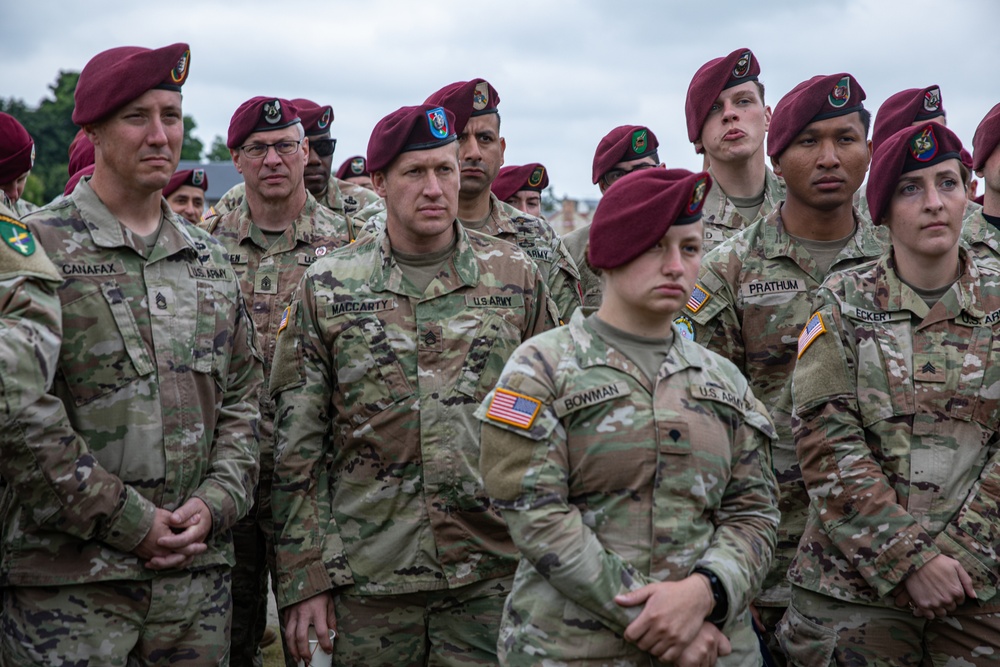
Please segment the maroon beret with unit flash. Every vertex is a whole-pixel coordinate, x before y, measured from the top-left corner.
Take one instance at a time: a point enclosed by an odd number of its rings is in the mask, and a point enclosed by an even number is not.
[[[453,129],[454,117],[451,111],[436,105],[425,104],[417,106],[403,107],[381,119],[373,130],[368,144],[367,161],[369,171],[373,173],[385,169],[403,152],[432,149],[456,141],[457,137]]]
[[[660,241],[672,225],[690,224],[700,220],[705,197],[712,185],[712,180],[707,172],[695,173],[682,169],[647,169],[627,174],[610,186],[600,201],[593,216],[589,234],[588,261],[594,268],[612,269],[628,263]]]
[[[494,113],[498,113],[499,96],[496,90],[484,79],[478,78],[469,81],[453,83],[439,90],[431,95],[425,100],[425,104],[443,107],[455,115],[454,130],[456,134],[462,134],[470,117]]]
[[[872,147],[874,151],[888,138],[906,127],[912,126],[916,122],[946,116],[939,86],[935,85],[921,89],[909,89],[896,93],[885,100],[876,113],[872,131]]]
[[[353,177],[368,176],[370,175],[366,159],[362,156],[353,156],[343,162],[336,173],[336,178],[343,180]]]
[[[249,136],[254,132],[275,130],[287,128],[301,121],[297,108],[290,101],[280,98],[258,96],[244,102],[232,116],[227,137],[227,147],[233,150],[238,149]]]
[[[986,115],[977,127],[973,139],[973,170],[981,170],[987,161],[996,149],[1000,140],[1000,103],[997,103]]]
[[[155,50],[131,46],[113,48],[95,55],[82,70],[75,91],[75,106],[72,116],[73,123],[81,126],[98,121],[152,89],[179,91],[186,80],[190,69],[190,49],[186,43],[178,43]]]
[[[864,108],[862,103],[866,96],[864,91],[852,75],[845,73],[828,75],[819,75],[797,85],[778,102],[771,117],[767,140],[767,155],[773,157],[780,156],[796,136],[800,133],[811,123],[859,111]]]
[[[887,212],[895,188],[902,174],[931,166],[950,159],[960,160],[961,141],[951,130],[937,123],[929,122],[923,125],[903,128],[884,141],[873,156],[866,191],[866,196],[872,222],[880,225]]]
[[[186,185],[197,187],[207,192],[208,186],[208,179],[207,174],[204,169],[198,168],[175,172],[168,184],[163,190],[162,197],[168,197],[180,187]]]
[[[20,122],[8,114],[0,112],[0,184],[14,181],[33,167],[35,154],[34,143],[30,135]]]
[[[334,113],[331,105],[321,106],[310,100],[303,98],[297,98],[290,101],[297,110],[307,136],[323,135],[329,133],[331,124],[334,119]]]
[[[757,81],[760,70],[759,64],[750,49],[740,48],[724,57],[714,59],[704,64],[695,74],[690,83],[685,104],[685,113],[689,140],[693,143],[700,138],[703,126],[712,106],[723,90],[748,82]]]
[[[617,163],[648,157],[657,158],[658,141],[654,133],[644,126],[624,125],[615,128],[602,139],[595,152],[592,173],[592,183],[597,184],[602,176],[610,170]]]
[[[83,168],[95,164],[95,150],[93,145],[87,136],[84,130],[80,129],[69,147],[69,161],[67,169],[69,175],[72,176]]]
[[[532,163],[520,166],[514,165],[502,167],[491,186],[492,193],[501,201],[505,201],[519,191],[525,190],[541,192],[548,186],[549,181],[545,167],[539,163]]]

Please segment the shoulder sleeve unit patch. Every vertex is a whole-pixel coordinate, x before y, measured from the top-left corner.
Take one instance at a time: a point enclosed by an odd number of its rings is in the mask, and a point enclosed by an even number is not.
[[[797,358],[801,358],[803,354],[813,341],[821,335],[827,332],[824,322],[820,313],[816,312],[811,317],[800,334],[798,340],[798,349]]]
[[[536,399],[501,388],[497,388],[485,416],[490,419],[504,423],[524,429],[529,429],[541,407],[541,402]]]

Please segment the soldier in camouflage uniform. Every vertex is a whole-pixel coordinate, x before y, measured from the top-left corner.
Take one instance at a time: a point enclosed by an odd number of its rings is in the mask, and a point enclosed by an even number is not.
[[[336,139],[331,138],[330,128],[334,117],[332,106],[321,106],[302,97],[291,100],[301,116],[306,135],[309,139],[310,150],[305,179],[306,188],[321,205],[331,210],[336,214],[350,218],[361,209],[378,201],[379,197],[372,191],[360,185],[342,180],[332,175],[331,171]],[[215,214],[222,215],[240,207],[245,196],[245,185],[241,183],[230,189],[213,208]],[[360,229],[360,221],[352,233]]]
[[[541,206],[542,194],[549,184],[549,180],[546,168],[541,163],[530,163],[525,165],[505,165],[499,170],[498,175],[491,185],[491,191],[501,201],[510,205],[524,213],[537,217],[542,218]]]
[[[456,117],[455,130],[459,137],[461,173],[461,186],[458,215],[464,227],[516,244],[539,267],[560,314],[560,323],[568,322],[570,316],[583,302],[578,268],[558,233],[543,219],[528,215],[499,200],[490,189],[503,163],[506,141],[500,134],[499,95],[489,83],[481,78],[469,81],[450,84],[431,95],[424,103],[439,105],[452,112]]]
[[[372,185],[370,172],[368,170],[366,158],[362,156],[352,156],[343,162],[338,169],[335,175],[338,180],[361,186],[374,192],[374,186]]]
[[[790,605],[778,635],[794,665],[996,665],[1000,615],[997,587],[1000,559],[995,550],[1000,529],[1000,402],[995,388],[1000,382],[1000,277],[995,266],[978,265],[959,242],[966,200],[958,137],[937,123],[905,128],[885,141],[875,154],[866,193],[873,219],[889,226],[892,247],[875,262],[831,275],[818,293],[818,308],[799,336],[793,383],[795,443],[811,502],[805,532],[788,574],[794,586]]]
[[[660,164],[657,151],[658,141],[654,133],[645,126],[626,125],[617,127],[602,138],[595,152],[592,171],[593,184],[598,185],[602,194],[621,177],[631,172],[654,167]],[[576,228],[565,237],[565,243],[580,271],[584,313],[589,315],[601,305],[601,280],[587,263],[587,248],[591,225],[587,224]]]
[[[688,136],[697,153],[706,155],[710,164],[709,171],[716,183],[705,205],[703,219],[705,230],[704,249],[706,253],[754,222],[768,215],[785,197],[784,181],[765,165],[764,140],[771,116],[771,108],[764,103],[764,86],[759,82],[760,66],[751,50],[741,47],[727,56],[714,59],[702,66],[693,77],[687,93],[685,108]]]
[[[3,500],[5,526],[0,573],[6,603],[0,615],[2,663],[8,665],[224,664],[228,662],[229,570],[233,561],[230,528],[248,510],[257,475],[257,402],[263,379],[251,324],[225,251],[209,235],[175,216],[160,195],[175,169],[183,137],[180,87],[186,79],[190,53],[185,43],[154,50],[125,46],[97,54],[83,69],[75,94],[74,121],[86,129],[96,148],[95,172],[63,200],[24,220],[61,274],[60,299],[64,337],[50,401],[40,418],[45,430],[24,444],[4,474],[10,486]]]
[[[19,218],[39,208],[21,197],[27,180],[34,163],[35,152],[34,143],[30,135],[16,119],[8,114],[0,112],[0,190],[8,200],[13,213]]]
[[[487,491],[500,508],[522,557],[505,609],[499,648],[501,665],[591,665],[712,664],[720,654],[719,664],[753,666],[762,664],[748,606],[768,569],[778,521],[776,487],[765,444],[774,436],[773,427],[738,369],[728,361],[677,335],[670,322],[692,290],[701,258],[700,210],[711,181],[706,173],[656,169],[625,177],[602,198],[591,227],[590,263],[604,271],[604,300],[595,315],[575,314],[570,324],[527,341],[510,358],[496,387],[476,413],[483,423],[481,466]]]
[[[797,86],[777,104],[770,127],[768,149],[776,173],[783,174],[787,185],[786,199],[778,209],[712,250],[704,259],[697,285],[684,312],[676,321],[682,332],[737,364],[774,420],[778,435],[771,453],[780,488],[782,522],[773,567],[755,604],[769,638],[791,594],[785,575],[804,526],[808,499],[795,456],[791,430],[791,380],[797,336],[813,311],[814,292],[830,272],[856,265],[881,255],[882,246],[871,226],[852,207],[853,195],[864,179],[870,159],[863,91],[851,75],[840,74],[812,79]]]
[[[168,184],[163,190],[163,196],[173,211],[192,224],[199,225],[202,221],[205,209],[205,197],[208,187],[208,176],[203,168],[180,170],[175,173]]]
[[[305,269],[326,253],[353,240],[349,220],[318,204],[305,187],[303,174],[312,152],[303,139],[303,122],[316,121],[306,112],[304,121],[294,103],[271,97],[255,97],[239,106],[232,118],[227,141],[234,163],[246,182],[246,197],[238,208],[214,219],[210,232],[225,246],[251,312],[264,360],[265,377],[270,371],[279,322]],[[233,529],[237,564],[233,571],[234,612],[231,639],[231,664],[235,667],[263,664],[259,647],[265,630],[267,607],[267,577],[274,564],[273,525],[270,500],[273,471],[273,428],[274,406],[266,392],[261,401],[260,479],[253,510]]]
[[[456,220],[459,179],[456,138],[447,112],[439,106],[404,107],[381,120],[372,134],[367,155],[375,186],[387,203],[386,229],[327,255],[308,269],[280,328],[269,389],[276,398],[274,508],[278,570],[278,605],[283,608],[291,651],[295,657],[307,654],[307,630],[313,625],[324,649],[330,651],[327,627],[339,631],[333,650],[336,664],[378,665],[429,664],[495,665],[497,629],[518,557],[502,519],[485,494],[478,469],[480,431],[472,413],[495,382],[508,356],[521,341],[552,326],[554,311],[538,270],[517,246],[464,229]]]
[[[973,155],[972,168],[983,181],[984,187],[983,204],[977,213],[963,221],[963,239],[970,247],[978,263],[991,263],[993,268],[1000,270],[1000,150],[997,150],[1000,145],[1000,104],[996,104],[986,115],[978,126],[973,138]]]

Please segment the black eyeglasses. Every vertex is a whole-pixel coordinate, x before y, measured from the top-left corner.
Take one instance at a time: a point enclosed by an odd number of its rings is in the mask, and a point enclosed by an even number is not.
[[[311,139],[309,143],[310,149],[315,151],[320,157],[327,157],[333,154],[335,150],[337,139]]]
[[[629,170],[615,169],[610,170],[603,176],[606,186],[609,186],[624,176],[630,173],[658,166],[655,164],[642,163]]]
[[[240,148],[247,157],[253,159],[260,159],[266,156],[269,149],[273,147],[278,155],[290,155],[296,152],[302,141],[296,141],[286,140],[270,144],[257,143],[241,146]]]

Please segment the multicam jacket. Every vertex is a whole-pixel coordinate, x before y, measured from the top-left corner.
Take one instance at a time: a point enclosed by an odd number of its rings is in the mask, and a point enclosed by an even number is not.
[[[755,220],[748,220],[742,216],[720,187],[711,188],[705,198],[702,214],[704,232],[702,249],[706,254],[724,241],[739,233],[743,229],[769,215],[785,199],[785,185],[783,179],[775,175],[770,168],[765,167],[764,201]],[[709,173],[713,174],[710,167]]]
[[[797,338],[813,311],[816,291],[825,278],[806,249],[784,231],[779,208],[716,248],[704,258],[695,290],[683,314],[675,321],[682,330],[693,335],[695,340],[735,363],[748,379],[755,395],[761,400],[774,422],[779,437],[772,445],[772,459],[780,490],[781,522],[773,565],[757,603],[767,606],[786,606],[791,592],[785,573],[795,551],[805,523],[808,499],[796,459],[791,428],[791,379],[796,360]],[[832,264],[831,272],[854,266],[878,257],[883,249],[873,227],[855,214],[856,232]]]
[[[896,607],[891,592],[930,559],[942,553],[958,560],[970,575],[980,603],[995,602],[1000,571],[1000,455],[1000,392],[1000,271],[975,264],[962,249],[962,276],[932,309],[900,280],[889,252],[873,263],[830,276],[819,293],[819,309],[802,335],[793,383],[796,446],[811,501],[805,533],[788,575],[796,585],[840,599]]]
[[[462,228],[456,221],[457,244],[453,256],[421,295],[397,265],[385,230],[327,255],[307,270],[277,342],[270,387],[277,403],[275,475],[273,496],[278,572],[278,602],[281,608],[335,587],[351,586],[358,595],[386,595],[448,588],[513,573],[518,557],[499,513],[483,491],[479,468],[479,426],[472,413],[496,381],[508,356],[521,341],[552,326],[546,288],[537,269],[518,247]]]
[[[28,216],[26,222],[64,279],[57,293],[62,307],[63,342],[52,392],[59,401],[48,404],[43,432],[21,444],[16,475],[3,474],[16,493],[4,497],[4,543],[0,575],[5,585],[57,585],[119,579],[142,580],[157,576],[131,553],[149,531],[155,508],[173,509],[196,496],[211,509],[213,524],[207,552],[195,558],[193,568],[233,563],[228,528],[246,513],[257,476],[257,403],[263,377],[250,321],[225,250],[206,233],[175,216],[163,201],[159,237],[152,249],[118,222],[86,182],[82,181],[70,197]]]
[[[654,383],[635,364],[596,334],[580,312],[566,326],[529,340],[512,354],[497,385],[476,413],[484,425],[481,464],[487,491],[503,512],[522,557],[505,611],[498,650],[509,665],[565,664],[582,657],[603,658],[617,665],[650,664],[650,657],[624,640],[621,634],[642,609],[617,606],[613,597],[652,582],[684,579],[698,566],[714,571],[726,589],[730,607],[724,628],[735,651],[719,665],[757,665],[761,659],[747,609],[770,565],[778,519],[776,485],[765,446],[774,436],[773,427],[738,369],[728,361],[677,335]]]

